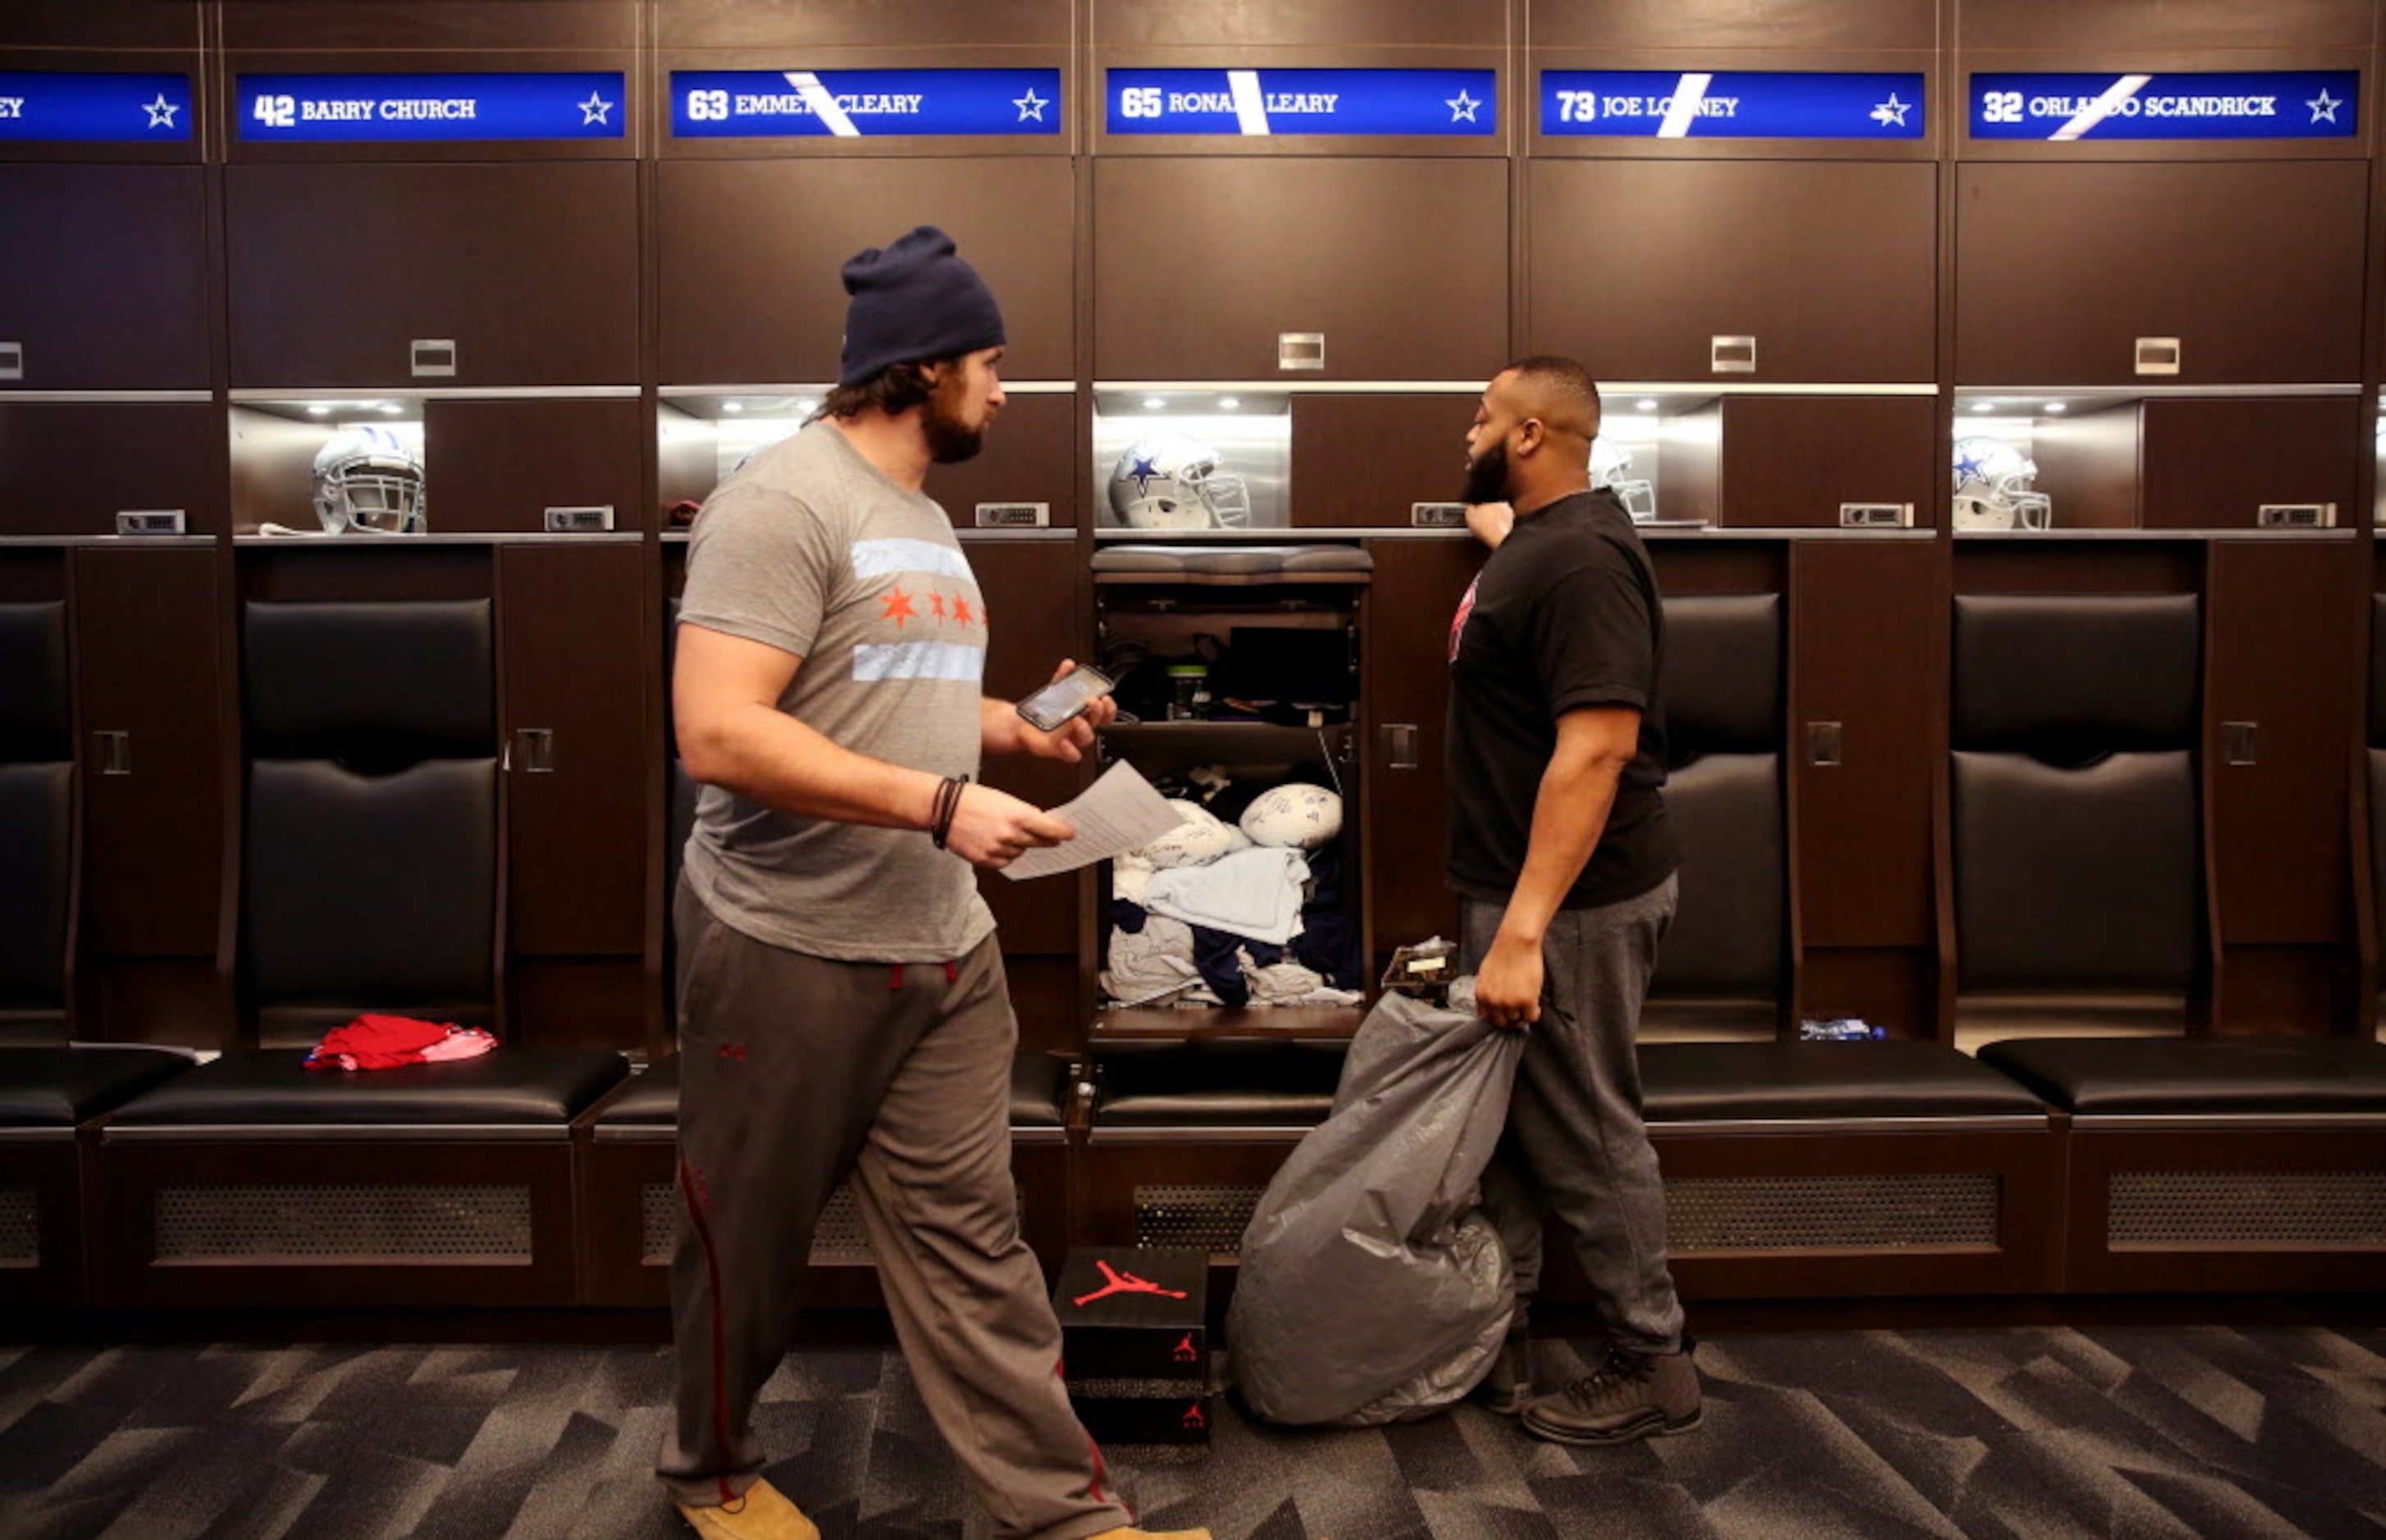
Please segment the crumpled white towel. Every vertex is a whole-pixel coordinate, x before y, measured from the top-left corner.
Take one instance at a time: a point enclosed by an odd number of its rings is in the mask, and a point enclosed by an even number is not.
[[[1149,886],[1146,907],[1150,912],[1197,925],[1281,945],[1299,933],[1304,884],[1311,872],[1299,849],[1262,846],[1229,854],[1202,866],[1156,871]]]
[[[1108,998],[1123,1006],[1154,1002],[1202,983],[1194,960],[1194,944],[1190,929],[1181,922],[1148,913],[1141,932],[1132,933],[1114,926],[1110,937],[1109,967],[1101,972],[1099,982]]]

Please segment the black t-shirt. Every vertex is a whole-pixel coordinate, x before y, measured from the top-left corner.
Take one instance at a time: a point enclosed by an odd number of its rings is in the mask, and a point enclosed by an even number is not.
[[[1658,887],[1679,859],[1662,795],[1666,763],[1663,704],[1658,683],[1664,649],[1663,613],[1653,569],[1626,511],[1612,492],[1572,495],[1520,519],[1483,568],[1451,622],[1447,772],[1453,801],[1448,870],[1452,886],[1469,896],[1505,903],[1525,865],[1539,784],[1556,745],[1558,717],[1570,710],[1602,706],[1633,707],[1641,713],[1637,754],[1624,771],[1604,832],[1562,907],[1576,909],[1621,902]]]

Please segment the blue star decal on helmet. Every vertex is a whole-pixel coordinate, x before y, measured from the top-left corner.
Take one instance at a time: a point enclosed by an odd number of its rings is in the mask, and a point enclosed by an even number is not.
[[[1959,480],[1971,480],[1982,477],[1984,472],[1983,463],[1978,452],[1974,451],[1959,456],[1955,468]]]
[[[1125,475],[1136,482],[1138,496],[1148,493],[1149,481],[1162,477],[1155,465],[1156,455],[1137,455],[1133,465]]]

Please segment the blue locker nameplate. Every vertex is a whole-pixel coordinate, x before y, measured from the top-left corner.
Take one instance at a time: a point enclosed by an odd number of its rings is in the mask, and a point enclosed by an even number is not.
[[[312,74],[243,75],[238,79],[237,136],[248,143],[425,142],[622,139],[625,131],[624,78],[620,72],[549,73]]]
[[[1107,129],[1111,134],[1450,136],[1487,136],[1497,132],[1496,71],[1487,69],[1114,69],[1107,71]]]
[[[1970,132],[1975,139],[2016,141],[2148,140],[2350,139],[2356,134],[2357,70],[2143,74],[2053,74],[1981,73],[1971,76]]]
[[[1061,72],[1056,69],[923,69],[804,71],[674,71],[672,76],[672,133],[677,138],[815,136],[875,137],[900,135],[1057,135],[1061,131]]]
[[[1540,131],[1544,135],[1658,138],[1920,140],[1926,131],[1922,73],[1582,71],[1544,70],[1540,80]]]
[[[160,73],[37,72],[0,71],[0,141],[82,142],[188,142],[193,136],[190,81],[185,75]]]

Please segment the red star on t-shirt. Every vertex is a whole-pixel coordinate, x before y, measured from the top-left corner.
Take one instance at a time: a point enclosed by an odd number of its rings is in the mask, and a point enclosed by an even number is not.
[[[966,599],[957,596],[952,601],[952,617],[957,623],[966,625],[972,623],[973,620],[970,602]]]
[[[946,606],[944,597],[939,594],[931,592],[929,598],[932,616],[942,620],[946,616]]]
[[[909,619],[919,617],[912,604],[912,596],[906,594],[898,586],[881,597],[886,607],[881,620],[893,619],[900,630]]]

